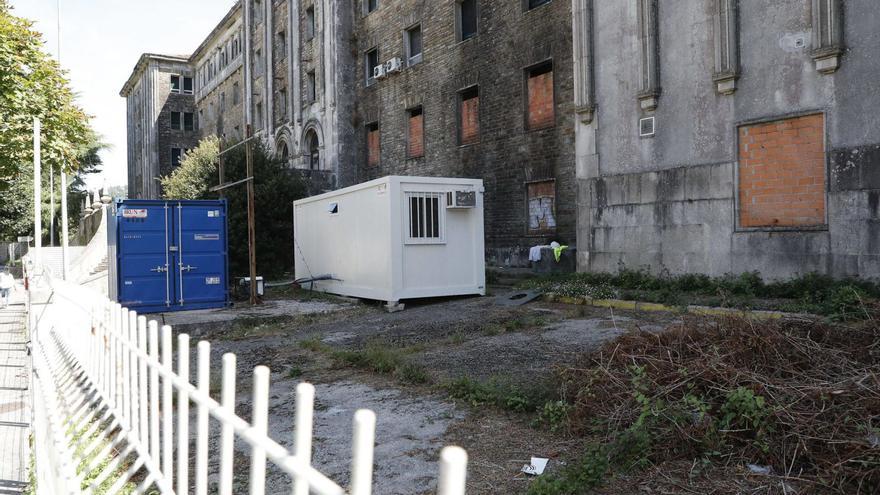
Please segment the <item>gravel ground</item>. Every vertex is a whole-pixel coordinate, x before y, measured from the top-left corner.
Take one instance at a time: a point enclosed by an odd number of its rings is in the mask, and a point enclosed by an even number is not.
[[[458,377],[486,380],[499,377],[519,383],[541,383],[552,377],[555,367],[572,361],[577,354],[590,350],[627,331],[637,329],[657,331],[678,320],[668,313],[636,313],[535,302],[519,307],[499,306],[492,297],[430,300],[408,305],[406,311],[390,314],[374,306],[322,300],[320,309],[309,313],[272,314],[263,320],[246,311],[233,322],[188,323],[187,330],[212,341],[212,361],[218,374],[221,353],[232,352],[238,355],[239,383],[239,415],[250,417],[250,370],[257,365],[268,365],[273,370],[270,406],[270,436],[288,446],[293,439],[294,387],[299,380],[317,385],[315,425],[314,465],[343,486],[348,482],[351,445],[351,421],[356,408],[373,409],[378,419],[374,493],[388,494],[434,493],[439,451],[444,445],[459,444],[469,452],[469,493],[523,494],[529,482],[518,470],[534,455],[554,458],[548,469],[577,451],[578,443],[529,425],[533,415],[505,412],[491,407],[477,408],[452,401],[437,385],[403,385],[391,377],[340,365],[321,353],[304,349],[300,341],[319,341],[333,349],[358,350],[372,343],[407,349],[407,359],[423,366],[434,384]],[[277,471],[269,471],[270,493],[289,493],[289,482]],[[241,455],[248,449],[239,445]]]

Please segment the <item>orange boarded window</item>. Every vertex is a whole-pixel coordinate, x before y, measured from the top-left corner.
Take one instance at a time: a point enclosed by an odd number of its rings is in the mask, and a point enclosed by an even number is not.
[[[408,111],[408,158],[424,157],[424,125],[422,108],[418,107]]]
[[[528,71],[527,87],[528,85],[527,117],[529,129],[536,129],[553,126],[555,123],[554,90],[552,63],[545,63]]]
[[[824,115],[807,116],[739,127],[739,222],[741,227],[749,228],[772,227],[797,227],[820,226],[825,225],[826,160],[824,138]]]
[[[379,124],[375,122],[373,123],[367,124],[366,128],[367,132],[367,162],[368,166],[378,166],[380,161],[380,141]]]
[[[477,86],[465,90],[460,93],[460,145],[466,145],[478,142],[480,137],[479,130],[479,91]]]

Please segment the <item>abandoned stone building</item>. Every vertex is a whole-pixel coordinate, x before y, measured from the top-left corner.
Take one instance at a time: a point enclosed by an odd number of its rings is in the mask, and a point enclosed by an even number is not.
[[[386,175],[425,175],[482,178],[485,182],[487,253],[490,263],[516,265],[527,263],[528,246],[556,240],[574,244],[577,212],[574,161],[571,6],[569,0],[453,0],[430,2],[411,0],[248,0],[237,3],[190,57],[172,57],[176,65],[138,64],[120,94],[128,99],[129,143],[129,194],[133,197],[159,197],[158,177],[167,173],[199,138],[216,133],[229,146],[244,138],[248,123],[269,149],[320,189],[340,187]],[[189,83],[179,91],[152,91],[144,82],[160,87],[182,77]],[[186,137],[186,143],[152,136]],[[179,111],[183,124],[176,126]]]
[[[217,135],[226,147],[245,140],[248,124],[269,150],[290,163],[292,169],[301,172],[320,190],[339,186],[339,176],[352,183],[356,180],[353,172],[346,176],[341,169],[340,150],[346,150],[354,144],[339,137],[351,136],[352,94],[343,93],[345,72],[336,70],[337,64],[346,62],[350,33],[336,25],[351,26],[347,11],[336,12],[336,2],[296,2],[289,10],[287,2],[252,0],[236,3],[190,57],[171,57],[144,55],[120,93],[128,102],[129,193],[130,197],[157,198],[161,193],[157,178],[170,172],[183,152],[194,147],[204,136]],[[182,116],[186,126],[177,126],[176,115],[184,101],[187,106]],[[186,80],[188,86],[179,91],[170,89],[171,81]],[[163,140],[153,136],[186,137],[185,141]]]
[[[708,0],[692,2],[645,0],[616,1],[573,0],[574,61],[579,270],[614,271],[621,265],[675,273],[700,272],[715,275],[759,270],[767,278],[782,278],[813,271],[840,276],[880,277],[880,132],[876,109],[880,107],[880,29],[880,13],[875,0]]]
[[[179,163],[182,152],[197,145],[198,141],[197,124],[195,118],[196,106],[194,96],[194,74],[187,57],[144,54],[139,60],[131,76],[120,93],[127,98],[128,188],[131,197],[155,198],[159,196],[159,177],[167,174]]]
[[[572,77],[571,0],[478,0],[426,2],[415,0],[364,1],[356,22],[357,82],[358,115],[353,123],[357,130],[359,179],[364,180],[387,175],[438,175],[484,179],[487,262],[497,265],[528,265],[527,247],[556,240],[573,245],[576,221]]]

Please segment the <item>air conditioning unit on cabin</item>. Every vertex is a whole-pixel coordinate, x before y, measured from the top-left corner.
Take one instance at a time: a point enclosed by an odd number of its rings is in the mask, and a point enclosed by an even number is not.
[[[381,79],[385,77],[386,75],[386,68],[384,64],[381,64],[373,68],[373,78],[376,79]]]
[[[476,191],[468,190],[447,191],[447,198],[446,207],[449,209],[455,209],[476,208]]]
[[[397,72],[401,70],[403,66],[401,58],[396,57],[387,61],[385,65],[385,69],[386,73]]]

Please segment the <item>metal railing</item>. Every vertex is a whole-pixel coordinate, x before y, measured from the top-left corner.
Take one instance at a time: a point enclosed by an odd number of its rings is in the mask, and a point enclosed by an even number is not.
[[[190,384],[190,336],[177,334],[175,350],[171,326],[163,326],[81,287],[53,280],[48,304],[33,304],[34,416],[36,493],[56,494],[133,492],[138,493],[208,494],[209,487],[209,460],[219,466],[219,476],[211,479],[220,495],[245,492],[234,480],[236,438],[249,446],[249,474],[246,484],[251,495],[262,495],[266,488],[267,461],[273,464],[291,478],[293,495],[319,494],[324,495],[369,495],[372,490],[376,415],[367,409],[355,412],[350,484],[347,491],[311,465],[314,386],[301,382],[296,388],[293,452],[281,445],[268,434],[270,370],[260,365],[253,370],[252,416],[249,422],[236,415],[236,355],[223,354],[220,399],[211,396],[210,342],[200,340],[196,347],[196,385]],[[438,493],[443,495],[465,494],[467,453],[459,447],[445,447],[440,454]],[[219,423],[219,447],[209,451],[209,418]],[[192,457],[190,451],[191,443],[196,444]],[[190,405],[196,410],[191,418]]]

